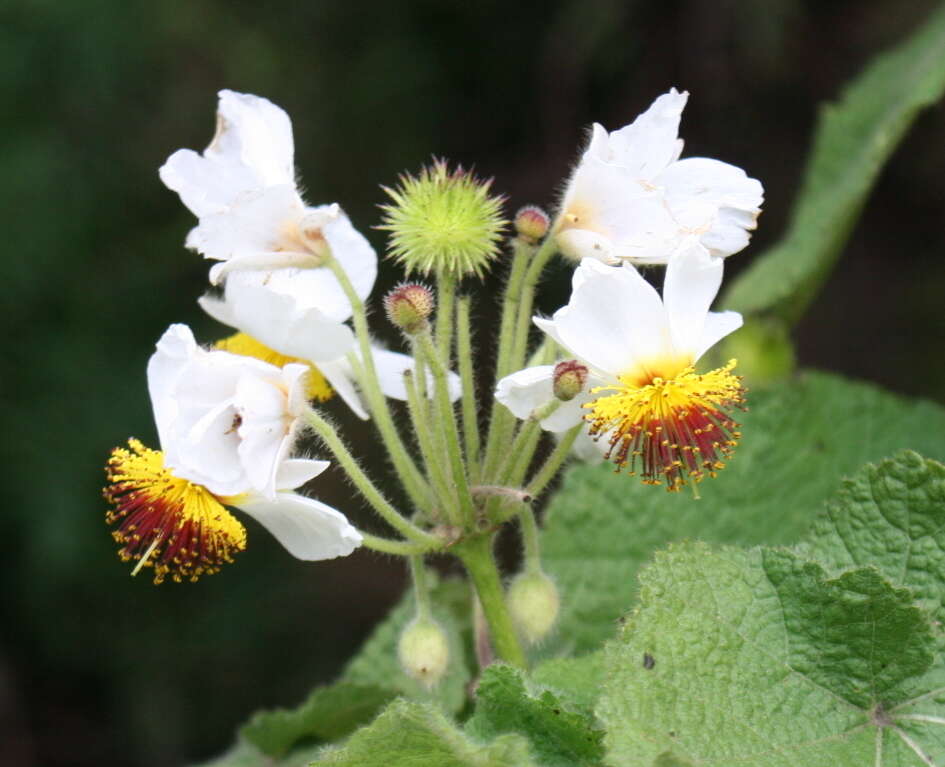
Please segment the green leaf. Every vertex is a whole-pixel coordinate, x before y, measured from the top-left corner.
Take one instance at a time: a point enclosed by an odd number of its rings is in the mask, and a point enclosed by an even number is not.
[[[472,677],[473,660],[467,655],[467,648],[471,647],[471,614],[468,585],[463,580],[453,579],[440,582],[430,590],[434,616],[446,633],[449,644],[450,659],[447,672],[433,690],[428,690],[419,682],[408,676],[400,666],[397,654],[397,644],[402,630],[416,613],[412,592],[407,594],[375,630],[346,668],[342,675],[344,681],[394,690],[411,699],[436,703],[449,713],[458,713],[467,701],[466,689]]]
[[[878,567],[891,583],[910,587],[919,604],[939,622],[945,622],[945,467],[910,451],[904,451],[876,466],[869,465],[845,482],[837,496],[817,519],[805,541],[798,549],[811,558],[816,558],[829,568],[841,570],[867,565]]]
[[[724,296],[724,306],[748,313],[774,312],[789,322],[797,321],[836,261],[882,167],[921,110],[939,100],[945,90],[945,9],[940,9],[909,39],[892,51],[876,59],[846,90],[839,104],[824,106],[818,121],[812,153],[787,233],[779,244],[759,258],[731,284]]]
[[[518,735],[503,735],[488,745],[481,745],[458,730],[433,706],[401,700],[395,702],[369,726],[358,731],[341,747],[326,752],[313,764],[355,767],[417,767],[421,765],[433,767],[529,767],[534,765],[529,755],[528,741]]]
[[[832,578],[822,566],[787,550],[714,548],[702,543],[674,544],[641,573],[641,605],[605,653],[608,676],[596,712],[606,727],[609,765],[651,764],[665,758],[734,767],[794,767],[801,764],[846,767],[921,764],[920,753],[937,761],[944,757],[939,734],[927,738],[921,731],[936,725],[911,718],[906,711],[941,694],[942,663],[938,638],[926,614],[913,603],[912,591],[890,585],[876,568],[856,568]],[[930,705],[931,715],[945,723],[945,706],[941,700]]]
[[[538,664],[531,673],[531,679],[542,686],[566,697],[570,704],[577,707],[592,710],[598,698],[605,671],[603,663],[603,653],[599,651],[576,658],[554,658]]]
[[[542,690],[530,695],[521,672],[508,666],[497,665],[486,668],[478,685],[476,709],[466,726],[467,732],[481,739],[488,739],[504,733],[521,733],[529,739],[537,762],[546,767],[579,767],[599,764],[603,754],[601,743],[603,732],[597,728],[592,714],[571,709],[551,691]]]
[[[636,592],[635,571],[658,549],[675,540],[690,538],[722,543],[755,544],[786,544],[798,541],[846,474],[903,448],[916,449],[933,458],[945,459],[945,409],[931,403],[905,400],[868,385],[820,373],[807,373],[749,396],[750,411],[743,417],[742,440],[727,468],[700,485],[701,501],[684,492],[671,494],[627,476],[614,474],[610,465],[574,467],[566,473],[564,484],[549,506],[542,544],[543,560],[561,590],[562,614],[557,632],[545,645],[548,655],[590,652],[616,631],[618,619],[633,605]]]
[[[393,690],[342,682],[331,686],[315,689],[301,706],[292,710],[283,709],[259,712],[240,730],[240,735],[268,755],[278,757],[283,755],[305,738],[325,742],[332,742],[347,735],[358,727],[368,722],[397,695]]]

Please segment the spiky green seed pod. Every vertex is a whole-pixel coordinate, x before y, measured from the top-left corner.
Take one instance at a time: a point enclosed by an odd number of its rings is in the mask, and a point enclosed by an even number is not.
[[[557,588],[552,580],[544,572],[522,572],[512,580],[507,592],[507,602],[511,616],[523,639],[531,645],[542,639],[550,632],[556,621],[559,613],[560,600]]]
[[[441,626],[433,618],[417,616],[402,632],[398,645],[398,656],[401,664],[407,674],[429,688],[435,686],[447,669],[449,658],[449,649],[447,637]]]
[[[497,255],[505,221],[502,216],[503,197],[490,195],[491,180],[483,181],[461,167],[451,171],[445,161],[437,160],[432,165],[421,170],[417,176],[401,175],[397,189],[383,187],[393,202],[380,206],[384,212],[383,224],[377,228],[390,232],[388,255],[403,265],[408,275],[418,272],[424,275],[440,272],[457,279],[469,275],[482,276],[489,264]]]

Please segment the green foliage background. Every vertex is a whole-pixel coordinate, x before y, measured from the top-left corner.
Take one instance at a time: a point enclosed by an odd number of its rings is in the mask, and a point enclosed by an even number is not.
[[[687,154],[715,156],[743,166],[765,183],[767,203],[753,246],[729,262],[730,276],[782,233],[806,154],[817,103],[830,98],[877,52],[903,37],[935,6],[934,2],[693,0],[672,4],[627,0],[543,3],[329,2],[289,3],[8,0],[0,9],[0,204],[4,225],[2,314],[7,342],[0,382],[3,489],[0,631],[0,738],[6,765],[175,765],[211,756],[231,742],[234,728],[259,706],[294,705],[317,681],[331,679],[401,590],[399,565],[364,552],[334,563],[304,565],[290,558],[256,526],[240,563],[194,586],[155,588],[117,561],[103,521],[101,464],[108,450],[131,434],[154,441],[143,368],[159,333],[172,321],[188,322],[205,341],[220,333],[193,302],[205,285],[206,264],[181,246],[192,217],[157,180],[156,169],[176,147],[203,147],[211,135],[216,89],[227,87],[266,95],[287,109],[295,123],[298,166],[312,202],[339,201],[363,231],[376,222],[381,184],[439,154],[475,166],[510,197],[510,208],[529,202],[550,204],[590,121],[621,126],[672,84],[693,92],[683,126]],[[945,182],[945,118],[940,108],[925,112],[883,173],[836,271],[795,332],[800,363],[879,382],[897,392],[945,400],[945,356],[941,355]],[[337,475],[317,484],[320,498],[366,521]],[[541,300],[550,311],[566,298],[565,268],[560,268]],[[483,333],[488,332],[496,277],[480,293]],[[370,434],[336,407],[354,442]],[[378,288],[395,283],[396,271],[385,268]]]

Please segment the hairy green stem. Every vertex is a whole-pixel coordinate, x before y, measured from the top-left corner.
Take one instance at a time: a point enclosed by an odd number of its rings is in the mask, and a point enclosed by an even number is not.
[[[548,235],[532,259],[523,280],[521,291],[521,299],[518,309],[515,332],[515,337],[510,362],[512,371],[522,368],[527,352],[528,336],[531,325],[531,318],[535,289],[542,272],[550,259],[557,251],[556,241],[553,235]]]
[[[444,508],[451,524],[460,524],[459,511],[454,494],[451,492],[447,478],[447,470],[442,461],[442,450],[438,452],[430,426],[430,410],[427,402],[420,397],[416,380],[409,370],[404,375],[409,413],[429,478],[440,505]],[[417,359],[422,361],[422,355],[417,354]]]
[[[454,304],[456,281],[454,276],[445,270],[438,270],[437,275],[437,297],[435,339],[440,361],[447,370],[451,367],[452,336],[454,316]]]
[[[457,553],[470,575],[489,627],[493,646],[498,657],[509,664],[522,668],[526,665],[525,656],[514,627],[505,599],[505,594],[492,550],[492,535],[484,535],[467,539],[461,546],[457,546]]]
[[[424,545],[430,550],[441,547],[441,542],[438,538],[423,531],[401,515],[376,487],[363,471],[354,457],[346,447],[333,427],[316,411],[309,409],[304,416],[306,421],[329,449],[357,488],[378,514],[382,517],[396,530],[411,540]]]
[[[410,556],[420,554],[430,550],[429,546],[410,542],[393,540],[377,536],[367,533],[361,532],[362,538],[362,543],[364,547],[383,553],[401,556]]]
[[[457,354],[459,374],[462,382],[462,413],[465,456],[470,477],[477,477],[479,473],[479,460],[480,440],[475,389],[475,378],[473,366],[471,328],[470,317],[470,299],[464,295],[457,304]]]
[[[429,618],[431,614],[431,608],[428,579],[426,570],[422,556],[416,555],[408,557],[416,604],[418,618]]]
[[[527,492],[533,497],[539,496],[555,476],[570,454],[571,449],[584,424],[580,423],[565,432],[552,452],[527,485]]]
[[[445,439],[446,449],[462,520],[468,527],[473,525],[475,514],[468,486],[467,476],[460,445],[460,441],[454,409],[450,400],[447,373],[438,356],[429,332],[418,333],[421,350],[424,355],[434,377],[434,400],[438,416],[437,421]]]
[[[523,506],[518,513],[524,552],[524,562],[523,570],[527,573],[541,573],[539,537],[538,528],[534,512],[531,506]]]
[[[392,418],[386,398],[381,390],[372,352],[364,304],[356,292],[345,270],[332,255],[325,262],[339,282],[352,308],[353,319],[361,353],[364,374],[360,379],[372,415],[403,486],[414,505],[420,508],[427,508],[430,500],[429,490],[421,474],[400,437]]]

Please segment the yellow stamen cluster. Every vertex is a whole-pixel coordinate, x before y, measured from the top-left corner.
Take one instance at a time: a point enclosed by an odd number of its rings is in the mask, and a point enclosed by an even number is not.
[[[738,425],[726,411],[743,406],[745,392],[740,377],[731,373],[736,363],[733,359],[726,366],[704,374],[696,374],[691,364],[669,378],[657,376],[641,381],[638,375],[619,377],[620,385],[597,387],[590,393],[602,395],[583,406],[590,411],[584,418],[590,423],[590,435],[597,439],[606,434],[610,446],[606,456],[621,470],[626,468],[631,475],[640,474],[645,484],[665,485],[668,491],[679,491],[688,481],[699,482],[706,476],[714,477],[730,456],[740,437]]]
[[[201,575],[218,572],[222,564],[232,562],[234,554],[246,548],[246,530],[206,488],[175,476],[165,467],[163,453],[146,447],[137,439],[129,439],[129,449],[115,448],[106,464],[106,474],[109,484],[103,491],[105,497],[115,508],[105,513],[108,524],[121,523],[111,535],[120,544],[119,555],[123,561],[138,560],[133,575],[143,566],[154,567],[154,583],[159,584],[169,575],[176,582],[197,580]]]
[[[306,379],[306,397],[310,400],[321,402],[327,401],[333,397],[334,391],[322,373],[308,361],[298,358],[283,355],[244,333],[239,332],[217,342],[215,348],[239,355],[252,357],[276,366],[280,368],[292,363],[307,365],[309,369]]]

